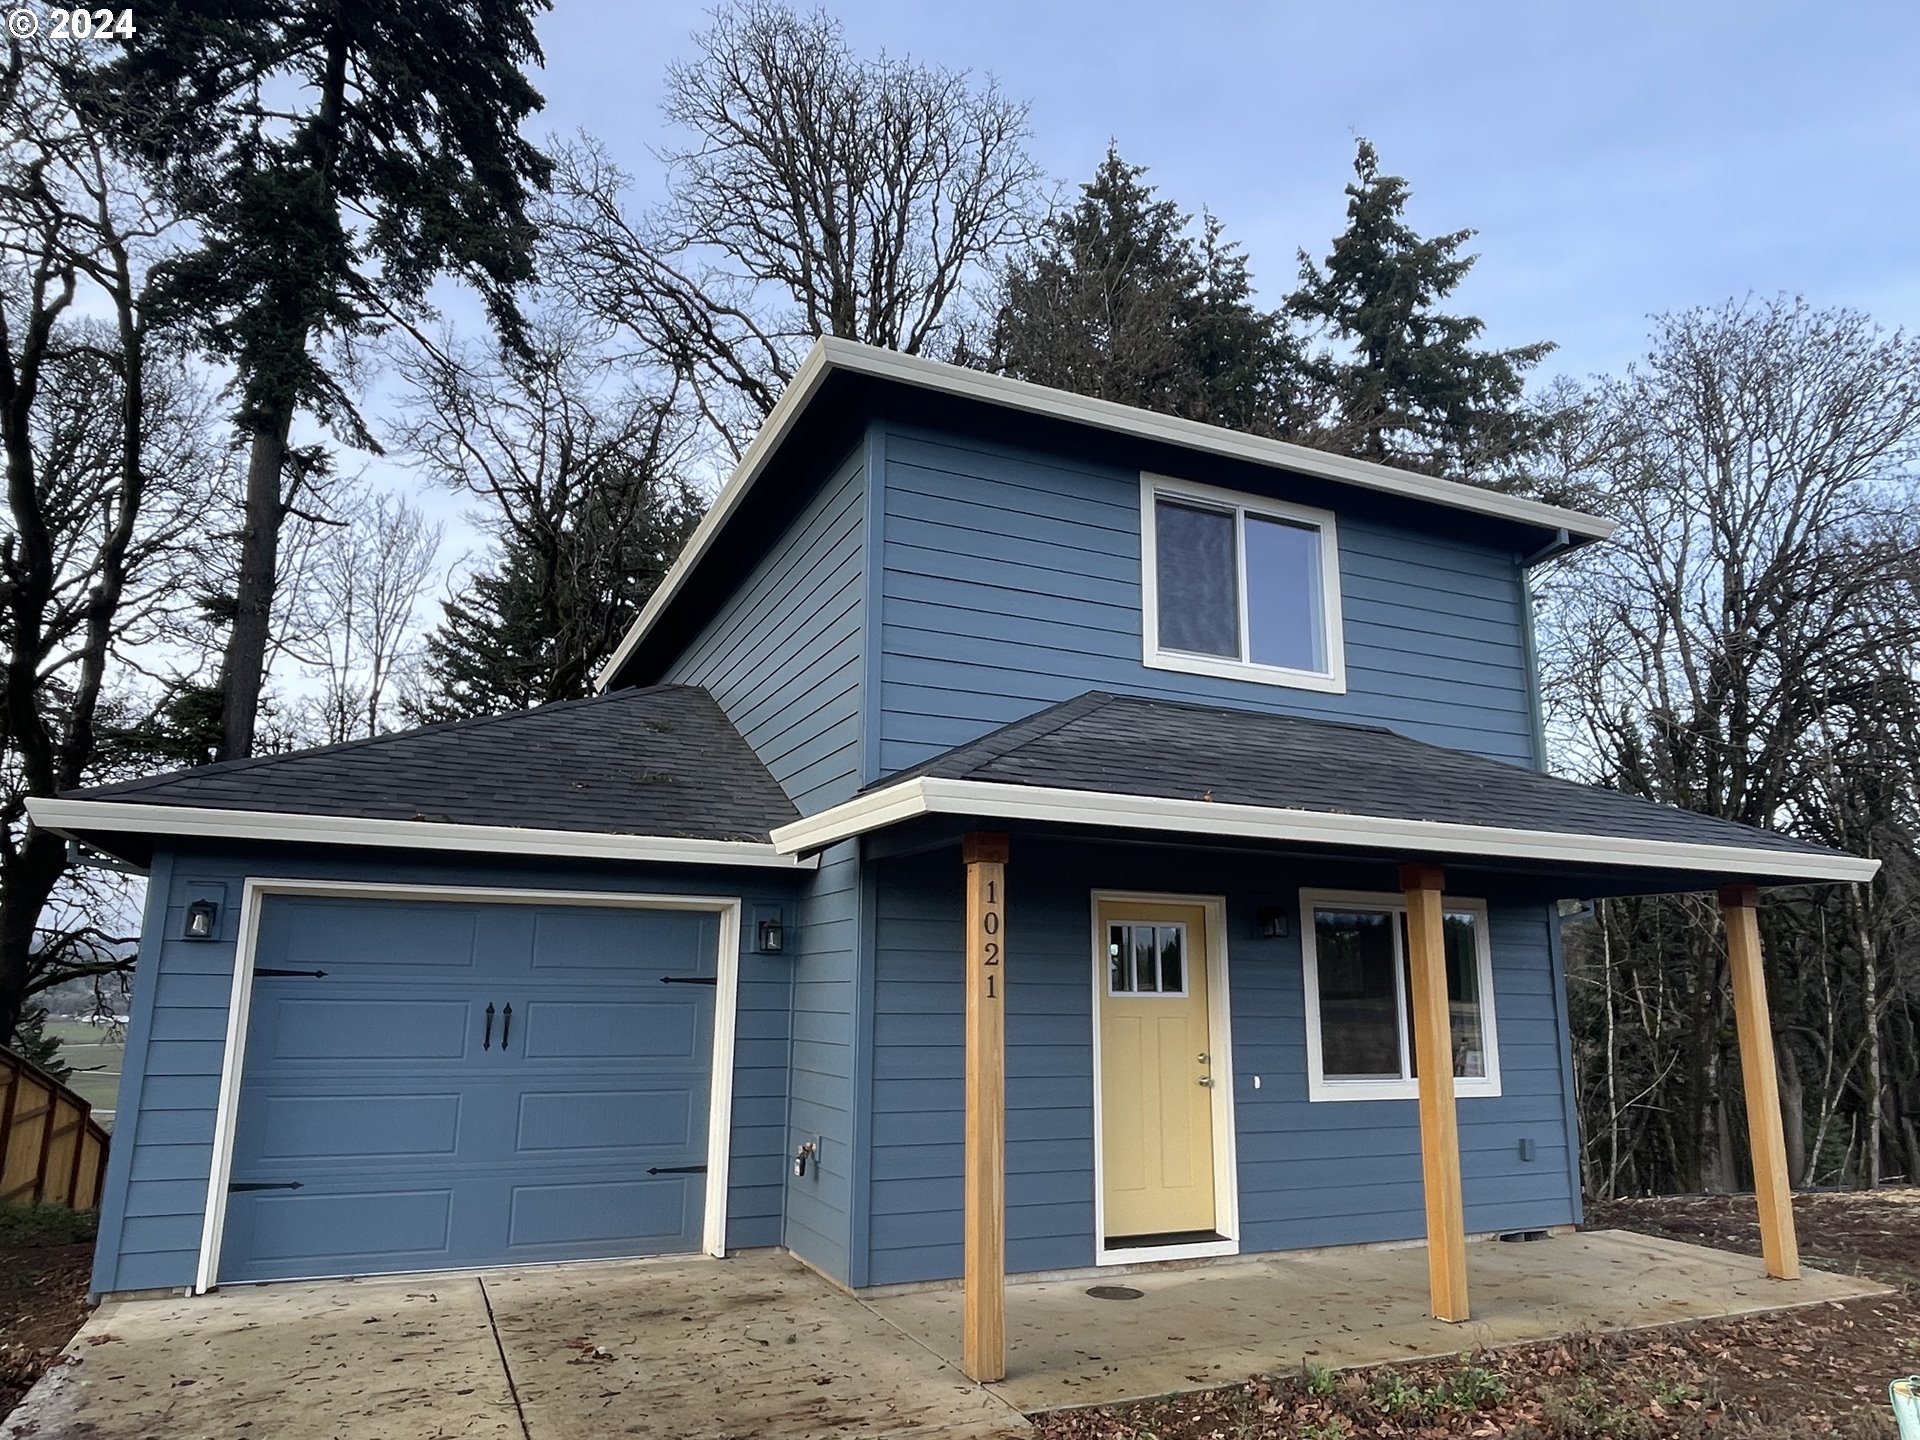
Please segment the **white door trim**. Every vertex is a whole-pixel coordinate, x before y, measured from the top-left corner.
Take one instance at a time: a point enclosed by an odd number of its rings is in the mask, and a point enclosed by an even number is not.
[[[726,1223],[742,901],[737,897],[698,896],[318,880],[288,877],[247,877],[242,888],[234,969],[220,1079],[207,1199],[193,1293],[202,1295],[215,1287],[224,1225],[262,902],[272,895],[322,895],[344,898],[399,899],[519,905],[543,904],[708,912],[718,915],[717,981],[713,1033],[703,1250],[718,1258],[726,1254]]]
[[[1234,1085],[1231,1045],[1231,1013],[1225,897],[1100,889],[1092,891],[1089,921],[1092,959],[1091,992],[1095,1265],[1112,1265],[1238,1254],[1240,1249]],[[1198,906],[1205,910],[1207,929],[1208,1017],[1215,1084],[1211,1091],[1216,1230],[1222,1239],[1182,1244],[1108,1250],[1105,1231],[1102,1096],[1101,1022],[1106,960],[1099,908],[1109,902]]]

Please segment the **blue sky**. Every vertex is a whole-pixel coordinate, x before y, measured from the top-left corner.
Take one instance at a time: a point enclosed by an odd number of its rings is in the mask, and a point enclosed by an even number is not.
[[[1090,174],[1109,138],[1183,206],[1212,208],[1250,252],[1265,293],[1275,298],[1292,285],[1298,246],[1319,255],[1341,224],[1354,135],[1366,134],[1413,187],[1412,220],[1427,233],[1472,225],[1481,262],[1460,295],[1498,343],[1559,342],[1541,373],[1613,371],[1640,353],[1648,314],[1748,293],[1800,292],[1816,303],[1856,305],[1890,326],[1920,327],[1920,12],[1909,4],[1503,3],[1046,4],[1041,0],[949,0],[936,4],[843,0],[829,6],[857,46],[995,74],[1010,94],[1031,101],[1035,154],[1054,175],[1074,183]],[[542,24],[548,129],[589,128],[643,177],[656,170],[649,151],[667,138],[658,110],[664,65],[688,54],[704,5],[630,0],[562,0]]]

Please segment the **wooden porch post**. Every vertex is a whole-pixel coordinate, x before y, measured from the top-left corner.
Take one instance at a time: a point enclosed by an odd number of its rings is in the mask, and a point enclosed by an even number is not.
[[[966,890],[964,1245],[963,1266],[963,1368],[974,1381],[987,1384],[1005,1378],[1004,1142],[1005,1138],[1004,1002],[1004,900],[1008,837],[1003,833],[970,833],[963,838]]]
[[[1464,1224],[1448,986],[1446,977],[1442,869],[1432,865],[1406,865],[1401,868],[1401,883],[1407,904],[1407,936],[1412,987],[1411,1001],[1416,1060],[1431,1307],[1433,1318],[1454,1323],[1469,1320]]]
[[[1800,1272],[1784,1143],[1783,1120],[1757,918],[1758,887],[1736,884],[1718,892],[1725,926],[1728,960],[1744,1086],[1764,1264],[1768,1276],[1798,1280]]]

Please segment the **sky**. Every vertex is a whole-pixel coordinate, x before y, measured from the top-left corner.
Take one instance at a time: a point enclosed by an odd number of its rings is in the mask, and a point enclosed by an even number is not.
[[[1320,257],[1342,223],[1355,136],[1373,140],[1387,169],[1412,183],[1411,221],[1426,234],[1472,226],[1480,262],[1459,295],[1461,307],[1485,318],[1493,344],[1558,343],[1541,374],[1616,371],[1644,350],[1648,315],[1754,293],[1790,292],[1863,309],[1890,326],[1920,327],[1920,7],[1906,3],[1553,3],[1195,3],[1050,3],[1046,0],[832,0],[853,46],[993,74],[1010,95],[1032,102],[1033,153],[1052,174],[1074,184],[1090,175],[1110,139],[1184,208],[1213,210],[1248,251],[1269,302],[1292,288],[1301,246]],[[645,0],[559,0],[540,26],[546,57],[544,130],[592,130],[636,173],[658,172],[650,152],[668,138],[659,111],[665,65],[688,56],[706,6]]]
[[[1674,0],[1664,4],[1377,0],[1375,4],[1005,0],[830,0],[858,53],[886,52],[994,76],[1009,95],[1031,103],[1032,153],[1068,192],[1092,173],[1110,141],[1183,209],[1213,211],[1249,253],[1264,302],[1274,305],[1296,283],[1299,248],[1321,258],[1342,224],[1356,136],[1372,139],[1387,170],[1410,180],[1409,220],[1427,235],[1472,227],[1478,262],[1454,302],[1484,319],[1490,345],[1557,344],[1534,378],[1618,373],[1645,351],[1650,315],[1781,291],[1866,311],[1888,327],[1920,327],[1920,7],[1906,3]],[[658,149],[674,140],[660,113],[667,66],[690,57],[710,0],[558,0],[540,23],[545,109],[526,128],[537,139],[584,130],[601,138],[636,181],[635,205],[658,197]],[[473,500],[424,485],[401,456],[364,462],[375,482],[405,492],[446,527],[439,563],[447,576],[419,617],[437,623],[440,598],[487,556]],[[449,295],[448,318],[479,326],[478,305]]]

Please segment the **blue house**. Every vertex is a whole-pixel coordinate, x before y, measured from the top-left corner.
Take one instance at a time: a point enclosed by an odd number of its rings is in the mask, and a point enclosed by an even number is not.
[[[1610,533],[1598,517],[830,339],[819,343],[587,700],[316,750],[206,767],[36,802],[33,819],[152,875],[93,1285],[99,1292],[196,1291],[245,1282],[780,1246],[846,1288],[962,1281],[971,1373],[1000,1374],[1005,1276],[1377,1242],[1426,1241],[1435,1315],[1467,1319],[1469,1238],[1578,1222],[1580,1173],[1558,901],[1646,892],[1717,891],[1724,907],[1768,1270],[1797,1273],[1754,905],[1761,887],[1868,879],[1876,862],[1546,776],[1527,567]]]

